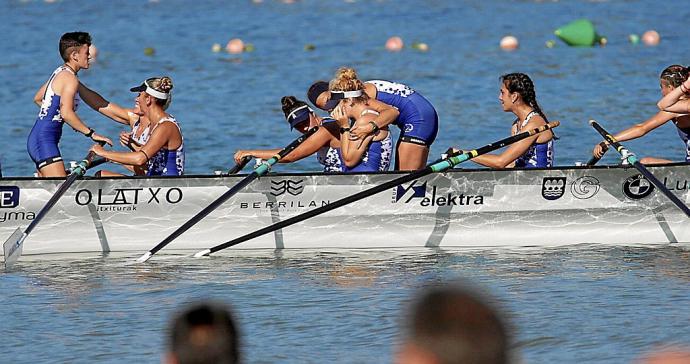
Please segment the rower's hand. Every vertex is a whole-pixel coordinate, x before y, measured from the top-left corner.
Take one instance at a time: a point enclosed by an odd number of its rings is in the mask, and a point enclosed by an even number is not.
[[[103,146],[97,143],[90,148],[90,152],[91,151],[100,156],[102,155],[102,154],[105,150]]]
[[[132,143],[131,138],[132,133],[130,132],[122,131],[121,133],[120,131],[119,138],[120,144],[125,147],[129,147],[130,146],[128,145]]]
[[[94,133],[91,137],[92,140],[96,142],[103,142],[111,146],[113,146],[113,143],[111,139],[107,137],[103,136],[99,134]]]
[[[340,127],[349,127],[349,119],[347,115],[347,110],[344,108],[346,107],[343,103],[339,103],[333,110],[330,114],[333,119],[335,119]]]
[[[234,158],[235,162],[239,164],[245,156],[246,157],[253,157],[253,156],[249,151],[243,150],[239,150],[235,153]]]
[[[373,129],[372,125],[368,123],[365,125],[356,125],[351,128],[350,133],[350,140],[358,140],[366,138],[366,137],[372,133]]]
[[[592,152],[592,155],[597,158],[601,158],[608,149],[608,145],[604,142],[601,142],[595,146]]]

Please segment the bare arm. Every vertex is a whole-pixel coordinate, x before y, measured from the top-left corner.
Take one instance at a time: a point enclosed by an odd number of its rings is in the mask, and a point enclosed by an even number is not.
[[[48,83],[47,81],[39,88],[34,97],[34,101],[39,107],[41,106],[43,97],[45,94]]]
[[[110,150],[106,150],[98,144],[91,147],[91,151],[111,161],[118,163],[135,166],[143,166],[154,155],[170,142],[171,139],[174,139],[177,128],[172,123],[164,122],[154,130],[146,144],[143,145],[139,151],[133,152],[122,152]]]
[[[105,99],[98,93],[90,89],[80,82],[78,90],[80,96],[90,107],[104,115],[119,123],[130,125],[130,116],[127,112],[133,112],[133,109],[127,109],[120,106]]]
[[[399,117],[399,111],[395,108],[383,102],[376,100],[376,90],[374,85],[365,83],[365,91],[370,98],[366,107],[376,111],[380,114],[372,121],[380,128],[384,128],[394,122]],[[360,139],[373,132],[375,128],[370,124],[369,123],[362,125],[353,127],[350,133],[353,139]]]
[[[533,143],[536,143],[541,134],[537,134],[512,144],[500,154],[486,154],[478,156],[472,159],[473,162],[492,168],[505,168],[514,166],[515,160],[525,153]],[[540,127],[545,123],[543,119],[539,117],[533,117],[532,120],[525,125],[523,130],[529,130]]]
[[[687,113],[690,109],[690,100],[683,98],[688,91],[689,93],[690,81],[686,79],[681,85],[670,92],[660,100],[657,104],[660,110],[671,112],[680,113]]]
[[[289,163],[297,161],[314,154],[321,148],[330,143],[332,136],[326,127],[322,127],[309,137],[295,149],[280,160],[279,163]],[[238,150],[235,154],[234,158],[237,163],[244,157],[247,156],[264,159],[269,159],[279,152],[280,152],[280,149],[270,149],[268,150]]]
[[[665,111],[658,111],[655,115],[641,123],[639,123],[620,132],[614,135],[615,140],[622,141],[632,140],[643,136],[674,118],[680,115],[678,114]],[[599,158],[604,154],[604,147],[599,142],[594,148],[592,154]],[[604,145],[610,145],[605,140]]]
[[[78,90],[79,82],[75,76],[66,72],[62,72],[55,77],[53,84],[54,90],[60,97],[60,112],[64,121],[75,130],[85,135],[91,135],[91,139],[95,141],[103,141],[112,146],[112,141],[108,138],[92,132],[93,129],[89,128],[78,116],[74,110],[74,98]]]

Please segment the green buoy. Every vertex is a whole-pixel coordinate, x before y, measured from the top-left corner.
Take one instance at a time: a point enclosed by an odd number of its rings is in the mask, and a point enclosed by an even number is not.
[[[565,25],[555,30],[554,34],[560,39],[570,46],[583,46],[590,47],[596,45],[602,37],[598,35],[592,22],[586,19],[579,19]]]

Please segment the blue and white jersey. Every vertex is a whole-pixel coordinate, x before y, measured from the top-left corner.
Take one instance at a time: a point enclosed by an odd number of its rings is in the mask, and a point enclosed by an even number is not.
[[[394,107],[399,110],[399,115],[394,124],[401,130],[400,137],[401,141],[427,146],[431,145],[435,139],[438,131],[438,116],[436,111],[432,104],[418,92],[404,84],[381,80],[372,80],[365,82],[375,86],[377,91],[376,95],[376,99],[384,103]]]
[[[343,162],[342,167],[342,171],[347,173],[358,172],[380,172],[389,170],[390,164],[392,158],[393,144],[389,132],[386,137],[379,141],[372,141],[364,153],[360,162],[356,166],[349,168]],[[340,150],[336,151],[340,154]]]
[[[132,128],[131,137],[132,140],[140,145],[145,145],[148,140],[150,136],[150,124],[144,128],[140,135],[137,135],[141,126],[141,116],[134,124]]]
[[[673,121],[676,125],[679,136],[685,145],[685,153],[686,151],[685,160],[686,162],[690,162],[690,128],[682,128],[678,127],[676,119],[674,117]]]
[[[515,160],[515,167],[536,168],[547,168],[553,166],[554,152],[554,140],[552,137],[548,142],[542,143],[533,143],[526,152]],[[535,111],[530,112],[522,123],[518,124],[517,133],[520,133],[522,128],[528,123],[532,116],[537,115]]]
[[[63,123],[64,121],[60,112],[60,104],[61,96],[56,94],[52,87],[53,80],[60,72],[65,71],[75,74],[69,67],[62,65],[54,71],[48,81],[44,95],[42,99],[37,121],[51,121],[59,123]],[[77,92],[74,99],[74,111],[77,111],[79,103],[79,97]]]
[[[39,114],[29,135],[27,141],[27,151],[38,169],[48,164],[61,161],[61,154],[58,145],[62,135],[62,129],[64,122],[60,109],[61,100],[61,96],[55,93],[52,86],[55,78],[60,72],[66,72],[75,73],[68,67],[64,65],[57,68],[52,74],[47,82],[46,87],[41,103]],[[78,94],[75,94],[74,103],[74,111],[76,111],[79,104],[79,99]]]
[[[151,133],[155,130],[155,128],[164,122],[168,121],[173,123],[180,131],[182,141],[179,147],[175,150],[169,150],[166,148],[162,148],[148,160],[146,175],[149,176],[176,176],[183,175],[184,171],[185,156],[184,147],[184,140],[182,136],[180,127],[177,121],[171,115],[162,119],[152,128]]]

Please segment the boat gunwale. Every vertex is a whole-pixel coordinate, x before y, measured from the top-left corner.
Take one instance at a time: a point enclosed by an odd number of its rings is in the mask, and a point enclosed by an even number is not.
[[[497,169],[487,168],[474,168],[470,169],[456,168],[449,169],[438,173],[442,174],[449,173],[466,173],[528,171],[557,171],[591,169],[634,169],[634,166],[619,164],[617,165],[601,165],[589,166],[583,165],[561,166],[534,168],[501,168]],[[201,178],[205,179],[216,178],[239,177],[246,176],[252,172],[229,175],[201,174],[188,174],[180,176],[111,176],[107,177],[83,176],[80,180],[94,180],[98,181],[111,180],[140,180],[149,179],[153,180],[160,179],[170,180],[175,179],[184,179]],[[342,172],[330,172],[316,171],[314,172],[290,172],[268,173],[263,177],[291,177],[320,176],[347,176],[370,175],[398,175],[410,173],[413,171],[391,171],[350,173]],[[0,181],[63,181],[67,177],[57,177],[45,178],[39,177],[7,176],[2,176]],[[690,162],[674,162],[670,163],[649,165],[647,167],[651,169],[655,169],[667,167],[690,166]]]

